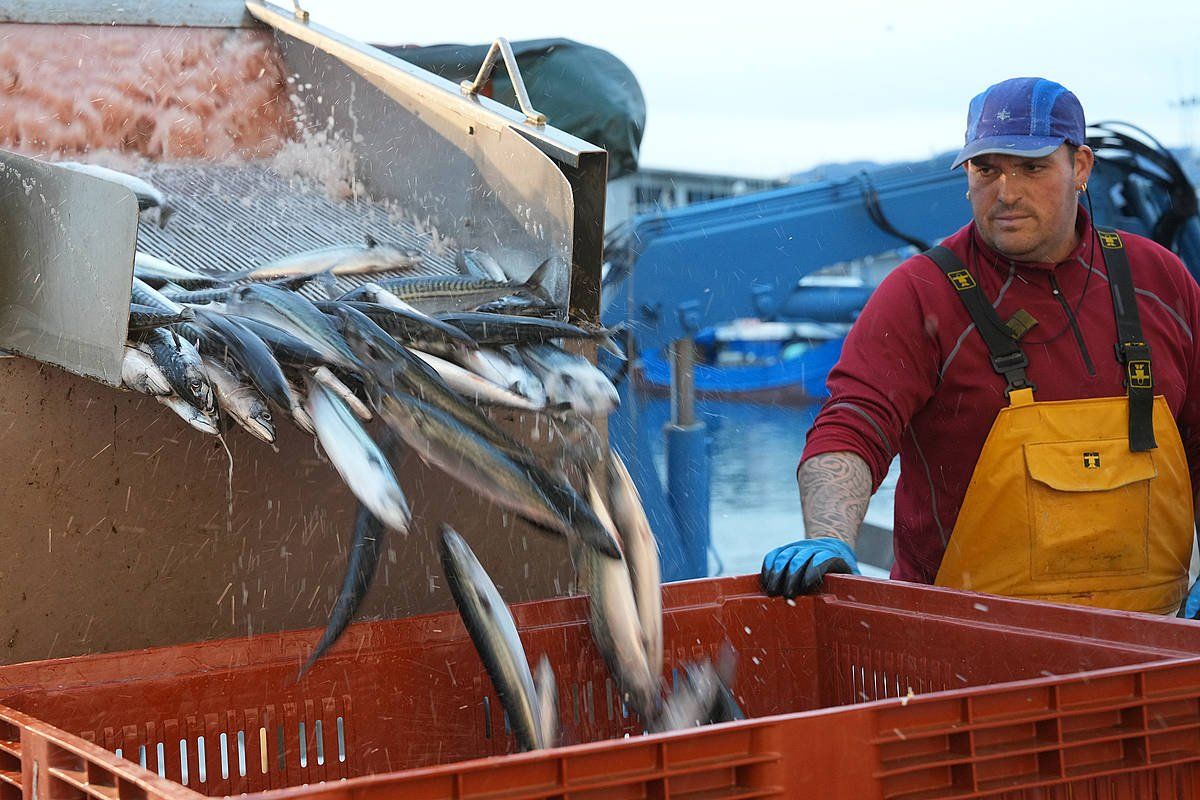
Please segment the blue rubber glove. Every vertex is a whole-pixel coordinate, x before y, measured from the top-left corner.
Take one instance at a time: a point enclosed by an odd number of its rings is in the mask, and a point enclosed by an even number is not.
[[[1200,619],[1200,579],[1190,589],[1182,605],[1177,613],[1177,617],[1189,619]]]
[[[824,575],[828,573],[861,574],[852,548],[841,540],[829,537],[820,537],[811,539],[805,539],[771,550],[764,559],[761,575],[761,584],[765,593],[771,596],[793,597],[798,594],[808,594],[819,590]]]

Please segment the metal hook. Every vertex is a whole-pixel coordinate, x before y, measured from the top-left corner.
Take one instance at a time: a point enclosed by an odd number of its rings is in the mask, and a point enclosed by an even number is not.
[[[300,6],[299,0],[293,0],[294,14],[296,18],[305,23],[309,22],[309,13]]]
[[[499,36],[492,44],[474,80],[470,81],[465,80],[460,83],[460,88],[463,94],[469,97],[475,97],[490,77],[495,67],[498,55],[502,57],[514,89],[521,111],[525,114],[526,122],[538,126],[547,125],[546,115],[533,109],[524,84],[515,56],[507,39]]]

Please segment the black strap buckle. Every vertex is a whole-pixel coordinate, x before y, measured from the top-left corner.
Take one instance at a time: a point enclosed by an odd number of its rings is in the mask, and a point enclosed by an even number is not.
[[[1024,351],[1018,351],[1002,355],[991,357],[991,362],[994,370],[1005,377],[1007,384],[1005,392],[1007,397],[1013,390],[1028,389],[1036,391],[1036,385],[1029,381],[1025,374],[1025,369],[1029,363]]]

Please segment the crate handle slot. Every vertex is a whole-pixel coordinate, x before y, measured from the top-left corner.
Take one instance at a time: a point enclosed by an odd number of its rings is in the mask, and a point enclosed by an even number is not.
[[[199,782],[202,784],[207,782],[207,769],[205,745],[205,736],[200,734],[197,738],[198,777]]]
[[[530,100],[514,54],[510,44],[506,38],[498,37],[492,44],[473,82],[464,79],[460,84],[460,89],[465,96],[475,98],[484,85],[490,78],[495,68],[498,57],[502,56],[521,110],[525,115],[526,123],[540,127],[547,125],[547,116],[533,108]]]
[[[180,739],[179,744],[180,770],[180,782],[186,786],[189,782],[189,775],[187,757],[187,739]]]
[[[228,780],[229,776],[228,745],[228,738],[226,733],[222,732],[219,736],[219,752],[221,767],[221,776],[222,780]]]
[[[342,716],[338,716],[336,721],[338,748],[338,761],[343,764],[346,760],[346,754],[344,734],[344,724]]]

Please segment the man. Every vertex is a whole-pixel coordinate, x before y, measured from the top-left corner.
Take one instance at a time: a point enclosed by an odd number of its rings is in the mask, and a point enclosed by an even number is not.
[[[952,166],[966,169],[974,221],[928,252],[906,260],[881,283],[852,329],[828,382],[831,395],[811,429],[797,474],[808,539],[771,551],[764,560],[762,580],[767,593],[788,595],[815,590],[826,572],[856,572],[853,545],[870,497],[899,451],[902,469],[895,497],[895,579],[1043,600],[1148,612],[1197,614],[1200,592],[1182,608],[1193,536],[1193,499],[1200,469],[1200,290],[1174,254],[1141,236],[1095,228],[1079,202],[1093,166],[1081,105],[1063,86],[1041,78],[1017,78],[992,86],[970,104],[965,145]]]

